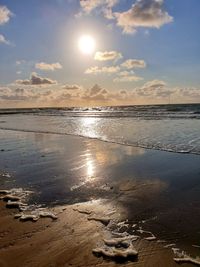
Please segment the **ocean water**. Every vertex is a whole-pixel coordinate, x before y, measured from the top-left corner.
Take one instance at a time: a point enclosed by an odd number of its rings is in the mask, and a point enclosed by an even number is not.
[[[181,104],[177,105],[159,105],[102,107],[90,108],[45,108],[23,109],[0,109],[0,129],[5,129],[21,131],[48,133],[53,133],[65,135],[75,135],[98,139],[109,142],[159,150],[163,150],[173,152],[200,154],[200,104]]]

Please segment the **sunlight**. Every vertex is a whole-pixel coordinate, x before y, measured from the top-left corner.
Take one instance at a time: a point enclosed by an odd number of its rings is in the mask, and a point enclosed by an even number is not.
[[[84,54],[92,54],[94,52],[95,46],[95,41],[93,37],[89,35],[85,35],[81,36],[78,42],[78,46],[80,51]]]

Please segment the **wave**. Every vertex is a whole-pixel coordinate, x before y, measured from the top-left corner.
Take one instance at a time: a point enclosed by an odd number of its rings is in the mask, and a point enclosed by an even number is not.
[[[64,133],[53,131],[32,130],[18,129],[12,128],[0,127],[0,130],[3,130],[21,132],[33,133],[48,134],[63,135],[70,136],[74,136],[82,138],[86,138],[99,141],[105,142],[113,144],[123,145],[127,146],[138,147],[146,149],[156,150],[169,152],[172,153],[189,154],[200,155],[200,150],[193,151],[192,149],[187,149],[187,147],[184,148],[186,149],[175,147],[172,145],[165,146],[152,144],[143,144],[139,142],[125,142],[127,141],[122,142],[111,140],[108,139],[104,137],[94,137],[72,133]]]
[[[176,104],[172,105],[147,105],[135,106],[137,105],[129,106],[119,106],[97,107],[81,107],[49,108],[32,108],[10,109],[0,109],[0,115],[13,115],[20,114],[44,116],[55,116],[78,117],[87,117],[112,118],[112,117],[116,118],[127,117],[147,119],[157,119],[157,120],[169,118],[170,119],[200,119],[200,104]]]

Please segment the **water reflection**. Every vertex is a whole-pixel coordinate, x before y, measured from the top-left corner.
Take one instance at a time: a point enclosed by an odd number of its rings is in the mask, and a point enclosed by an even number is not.
[[[97,131],[98,127],[97,126],[100,119],[98,118],[86,117],[84,117],[80,119],[80,126],[78,131],[81,131],[81,135],[86,136],[93,137],[91,138],[96,138],[98,137],[98,133]]]
[[[21,187],[28,186],[33,189],[39,190],[41,194],[37,196],[38,201],[53,203],[55,201],[70,201],[74,198],[75,192],[70,193],[76,189],[80,193],[76,196],[81,199],[82,194],[87,197],[96,192],[95,188],[99,189],[103,185],[114,179],[115,181],[125,179],[131,172],[134,168],[132,160],[136,157],[143,155],[144,150],[140,148],[128,147],[89,139],[70,136],[50,134],[3,131],[0,138],[2,149],[8,148],[4,152],[0,154],[0,161],[2,161],[2,166],[7,166],[7,170],[15,172],[16,185]],[[98,119],[94,118],[83,118],[82,122],[88,131],[92,131],[94,136],[96,128],[91,126],[96,124]]]
[[[95,172],[94,167],[93,161],[87,158],[86,161],[87,174],[88,178],[89,179],[93,177]]]

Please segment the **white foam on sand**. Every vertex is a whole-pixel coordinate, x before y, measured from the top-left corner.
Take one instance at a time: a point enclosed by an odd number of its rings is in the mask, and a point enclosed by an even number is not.
[[[141,227],[139,230],[136,231],[139,232],[141,234],[149,234],[150,236],[144,238],[145,240],[152,241],[156,239],[156,237],[152,232],[143,230]]]
[[[38,219],[43,218],[52,218],[50,219],[55,220],[58,218],[56,214],[53,213],[47,209],[42,209],[35,205],[28,205],[27,206],[26,201],[30,194],[34,192],[30,191],[27,191],[20,188],[15,188],[8,190],[0,189],[0,199],[6,202],[6,208],[10,208],[19,209],[17,210],[21,212],[14,215],[14,219],[18,219],[21,221],[31,221],[36,222]]]
[[[175,256],[174,259],[175,262],[180,263],[189,263],[200,266],[200,258],[198,257],[194,258],[189,255],[185,252],[184,251],[180,251],[180,249],[178,248],[172,248],[172,250]]]
[[[122,250],[123,249],[109,248],[97,248],[92,250],[93,253],[96,254],[108,257],[112,259],[120,258],[127,259],[127,258],[132,256],[136,257],[138,256],[138,252],[133,248],[129,248]]]

